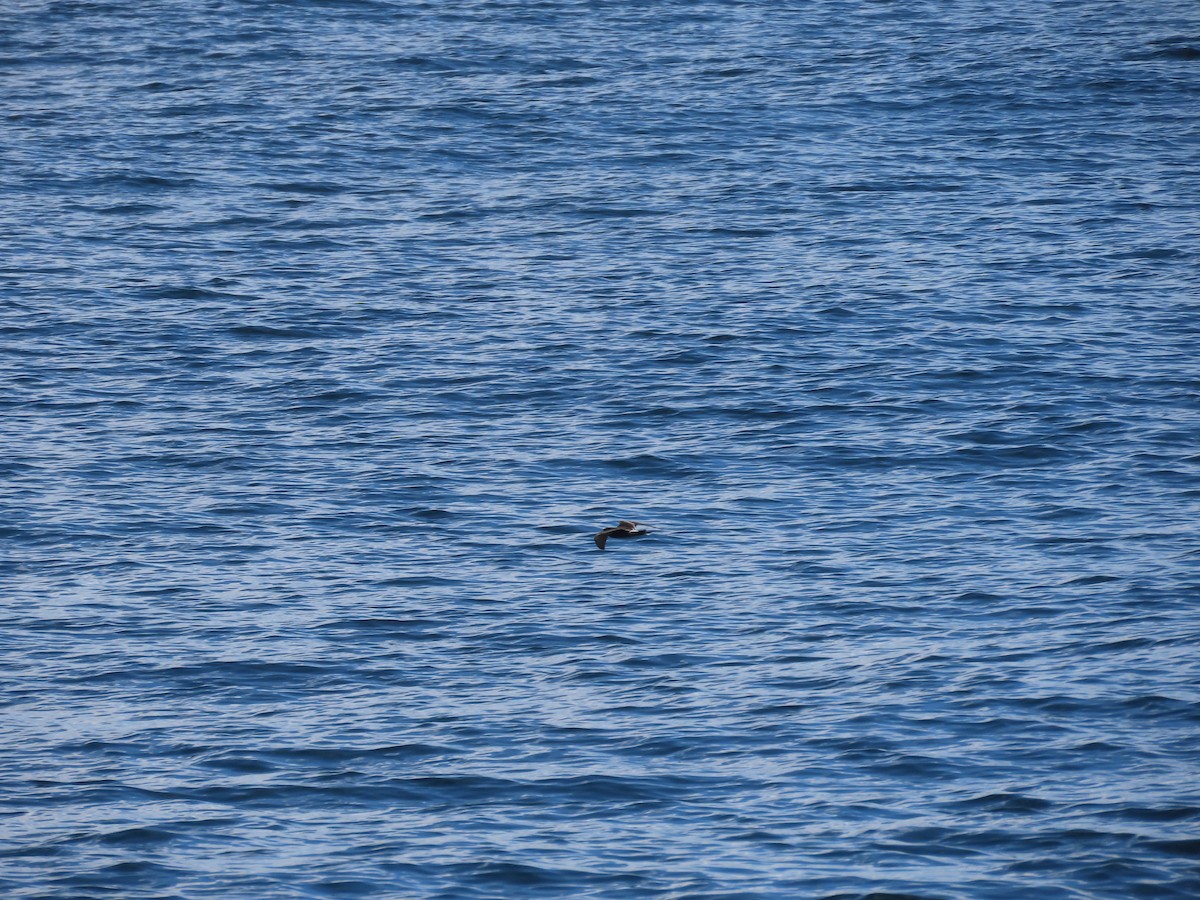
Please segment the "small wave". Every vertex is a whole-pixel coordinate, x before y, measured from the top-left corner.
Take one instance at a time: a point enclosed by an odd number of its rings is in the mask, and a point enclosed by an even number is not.
[[[603,465],[614,470],[644,478],[667,475],[672,476],[683,476],[695,474],[700,470],[678,460],[654,454],[645,453],[628,456],[607,458],[602,461]]]
[[[1165,247],[1154,247],[1122,251],[1110,255],[1110,258],[1120,260],[1135,259],[1155,261],[1189,259],[1191,254],[1179,248]]]
[[[102,175],[95,178],[93,183],[118,188],[130,188],[138,190],[172,190],[190,187],[196,184],[196,180],[187,176],[175,177],[145,173],[129,172],[119,172]]]
[[[1147,822],[1165,822],[1200,821],[1200,806],[1185,805],[1183,806],[1164,806],[1156,807],[1128,806],[1112,809],[1102,814],[1106,817],[1128,819],[1132,821]]]
[[[456,513],[450,510],[434,507],[412,507],[407,510],[408,515],[419,520],[433,522],[450,520],[456,518]]]
[[[345,193],[348,189],[344,184],[331,181],[309,181],[299,182],[294,181],[290,182],[262,182],[253,186],[278,193],[310,195],[335,195]]]
[[[1182,61],[1195,61],[1200,60],[1200,41],[1192,37],[1173,37],[1152,42],[1149,49],[1129,55],[1128,59],[1142,61],[1159,60]]]
[[[180,835],[167,829],[156,827],[134,827],[100,835],[97,839],[99,843],[111,845],[144,848],[155,847],[178,839]]]
[[[223,292],[191,285],[165,285],[156,287],[143,289],[139,293],[148,299],[165,300],[199,300],[222,301],[230,298],[230,295]]]
[[[1055,807],[1052,802],[1040,798],[1009,792],[1001,792],[982,795],[970,799],[959,801],[955,805],[962,808],[1004,813],[1028,814],[1045,812]]]
[[[1146,846],[1167,854],[1179,856],[1191,859],[1200,859],[1200,839],[1187,838],[1185,839],[1145,841]]]
[[[311,328],[296,326],[257,324],[240,324],[227,327],[227,332],[234,337],[260,340],[315,338],[320,336],[321,332]]]

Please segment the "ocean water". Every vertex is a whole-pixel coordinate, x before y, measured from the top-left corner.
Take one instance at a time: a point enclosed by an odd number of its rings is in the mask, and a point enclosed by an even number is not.
[[[1200,890],[1200,9],[1194,2],[566,0],[27,1],[0,4],[0,893],[9,898],[891,898],[1195,898]],[[626,517],[654,532],[598,551],[591,534]]]

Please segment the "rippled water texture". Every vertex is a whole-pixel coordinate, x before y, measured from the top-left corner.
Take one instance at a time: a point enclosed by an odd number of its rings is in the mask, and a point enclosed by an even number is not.
[[[1200,439],[1200,267],[1200,10],[1192,0],[797,2],[458,2],[29,2],[0,3],[0,505],[0,700],[0,893],[15,898],[591,897],[596,898],[1193,898],[1200,895]],[[624,517],[648,523],[655,533],[597,550],[590,535]]]

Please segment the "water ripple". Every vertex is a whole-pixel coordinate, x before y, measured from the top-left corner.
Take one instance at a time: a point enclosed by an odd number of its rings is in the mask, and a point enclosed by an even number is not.
[[[793,4],[347,0],[129,5],[37,0],[10,11],[0,44],[5,85],[0,278],[0,476],[5,742],[0,758],[0,891],[14,898],[310,897],[1047,898],[1196,897],[1200,557],[1195,286],[1197,19],[1183,0],[1132,10],[1104,0],[1082,5]],[[623,517],[647,522],[653,534],[597,551],[591,534]]]

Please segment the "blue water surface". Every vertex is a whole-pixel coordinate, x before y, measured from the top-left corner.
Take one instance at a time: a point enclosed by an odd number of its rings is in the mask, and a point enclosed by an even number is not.
[[[838,898],[1193,898],[1200,895],[1200,8],[1192,1],[944,0],[293,0],[29,0],[0,4],[0,892],[11,898]],[[626,517],[654,532],[598,551],[591,534]]]

